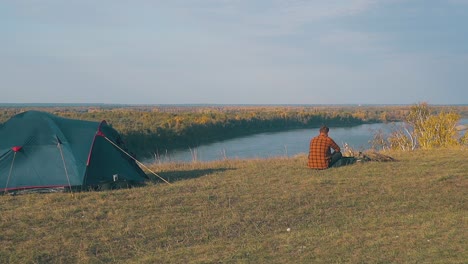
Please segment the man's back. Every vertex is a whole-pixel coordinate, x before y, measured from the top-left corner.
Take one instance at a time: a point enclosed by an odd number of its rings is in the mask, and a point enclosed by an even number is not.
[[[339,152],[340,150],[339,146],[329,137],[325,134],[322,133],[318,136],[313,138],[310,142],[309,154],[308,161],[308,167],[316,169],[324,169],[328,168],[331,156],[331,148]]]

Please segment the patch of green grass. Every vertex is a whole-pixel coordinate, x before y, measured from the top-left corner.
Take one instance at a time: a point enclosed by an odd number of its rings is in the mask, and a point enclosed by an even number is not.
[[[311,170],[306,167],[306,155],[300,155],[293,158],[277,158],[262,160],[230,160],[205,163],[173,164],[154,165],[150,168],[170,181],[172,185],[156,182],[140,188],[100,192],[33,194],[14,196],[0,196],[0,263],[464,263],[468,257],[466,250],[467,211],[466,198],[468,166],[466,149],[448,149],[438,151],[396,152],[386,153],[397,159],[397,162],[371,162],[320,171]]]

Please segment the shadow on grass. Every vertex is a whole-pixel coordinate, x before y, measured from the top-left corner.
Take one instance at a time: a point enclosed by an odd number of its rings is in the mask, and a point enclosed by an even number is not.
[[[177,181],[197,178],[209,175],[214,173],[227,171],[228,170],[236,170],[233,168],[219,168],[215,169],[201,169],[185,171],[171,171],[161,172],[157,174],[166,180],[171,183]],[[153,183],[161,183],[164,181],[151,174],[148,175]]]

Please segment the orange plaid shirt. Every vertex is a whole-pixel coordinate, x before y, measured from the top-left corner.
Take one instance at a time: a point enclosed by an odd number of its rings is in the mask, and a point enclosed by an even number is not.
[[[328,168],[331,156],[331,148],[338,152],[340,151],[340,147],[334,142],[334,140],[329,137],[325,134],[320,133],[320,135],[311,139],[310,144],[308,160],[308,167],[316,169],[324,169]]]

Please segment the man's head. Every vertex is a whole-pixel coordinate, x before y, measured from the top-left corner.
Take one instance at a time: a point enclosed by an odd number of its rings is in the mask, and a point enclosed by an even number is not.
[[[321,134],[328,134],[329,130],[329,128],[328,127],[324,125],[324,126],[321,127],[319,131],[320,131]]]

